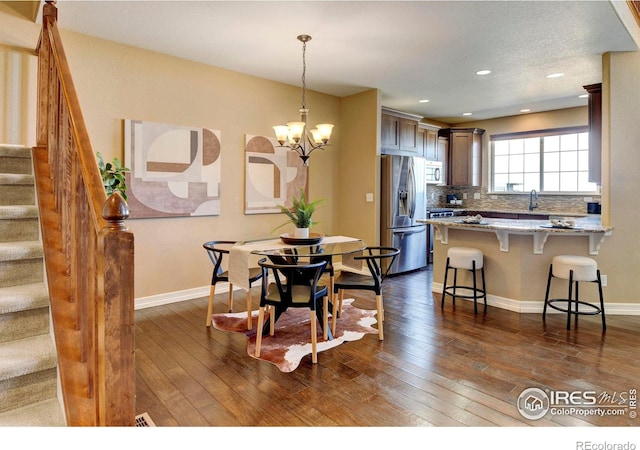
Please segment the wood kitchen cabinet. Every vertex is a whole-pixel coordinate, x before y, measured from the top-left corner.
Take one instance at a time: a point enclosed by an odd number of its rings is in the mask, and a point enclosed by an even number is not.
[[[476,128],[448,128],[439,130],[439,136],[448,139],[448,155],[446,164],[447,168],[447,185],[472,186],[480,186],[482,175],[482,136],[485,130]]]
[[[589,149],[589,166],[588,181],[601,185],[601,171],[602,123],[602,93],[601,83],[597,84],[587,85],[582,87],[589,93]]]
[[[424,142],[421,135],[419,124],[422,117],[383,108],[381,116],[381,153],[386,154],[393,154],[424,157]]]
[[[439,157],[438,138],[438,133],[439,127],[421,123],[419,126],[419,140],[423,146],[425,159],[432,161],[440,161]]]

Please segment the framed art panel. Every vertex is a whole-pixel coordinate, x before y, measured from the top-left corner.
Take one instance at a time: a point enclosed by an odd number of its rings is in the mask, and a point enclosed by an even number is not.
[[[290,151],[284,147],[280,147],[275,139],[262,136],[246,135],[245,142],[245,165],[246,169],[245,184],[245,214],[274,213],[281,213],[277,205],[291,206],[293,196],[299,195],[300,189],[306,187],[308,168],[303,165],[302,161],[295,152]]]
[[[220,215],[220,177],[221,173],[220,150],[220,131],[196,127],[191,127],[133,120],[125,120],[124,130],[125,140],[125,165],[132,170],[126,175],[128,202],[131,211],[130,218],[139,218]]]

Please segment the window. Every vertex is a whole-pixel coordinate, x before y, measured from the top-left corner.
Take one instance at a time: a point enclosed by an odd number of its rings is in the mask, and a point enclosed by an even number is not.
[[[582,192],[597,192],[597,184],[588,182],[589,160],[589,136],[587,127],[574,127],[561,129],[508,134],[491,136],[491,161],[492,165],[491,184],[493,192],[528,192],[534,189],[539,192],[569,193]]]

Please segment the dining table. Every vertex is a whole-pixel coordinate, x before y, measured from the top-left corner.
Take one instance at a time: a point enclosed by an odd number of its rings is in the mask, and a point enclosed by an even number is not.
[[[306,239],[285,239],[281,238],[250,241],[240,241],[231,247],[229,255],[229,283],[246,290],[250,289],[248,279],[249,269],[258,265],[259,260],[266,257],[275,263],[280,264],[317,261],[321,258],[327,258],[335,268],[354,271],[363,271],[362,260],[357,260],[353,257],[361,255],[367,244],[361,239],[347,236],[317,236]],[[322,325],[323,322],[323,313],[322,308],[316,308],[316,314]],[[276,320],[288,308],[285,306],[276,310]],[[268,324],[264,324],[263,335],[268,329]],[[331,304],[333,293],[329,293],[329,300]],[[328,330],[329,339],[332,339],[331,330]]]

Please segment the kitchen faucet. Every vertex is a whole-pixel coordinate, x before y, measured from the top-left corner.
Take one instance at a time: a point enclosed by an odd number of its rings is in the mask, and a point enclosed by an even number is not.
[[[530,193],[530,197],[529,210],[532,211],[533,211],[534,208],[538,208],[538,194],[536,190],[534,189],[532,189]],[[535,199],[535,205],[534,202],[534,197]]]

